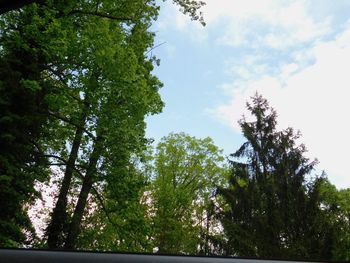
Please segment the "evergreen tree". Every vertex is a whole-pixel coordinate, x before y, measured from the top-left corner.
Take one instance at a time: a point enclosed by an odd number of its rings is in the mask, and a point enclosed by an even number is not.
[[[247,103],[247,107],[253,117],[253,121],[248,121],[245,117],[239,121],[244,136],[247,140],[231,157],[232,174],[227,188],[219,188],[218,193],[223,196],[227,206],[222,213],[221,220],[227,240],[225,244],[226,253],[231,255],[268,258],[331,259],[332,246],[330,242],[332,234],[325,217],[320,207],[319,181],[323,178],[308,181],[306,177],[310,175],[316,163],[305,157],[306,147],[296,144],[301,134],[295,133],[291,127],[279,132],[276,127],[277,121],[277,114],[269,105],[266,99],[257,94],[252,99],[252,103]]]

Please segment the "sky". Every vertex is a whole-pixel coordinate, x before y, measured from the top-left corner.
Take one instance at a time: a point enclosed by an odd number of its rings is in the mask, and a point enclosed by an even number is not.
[[[307,155],[310,159],[317,158],[319,162],[316,173],[326,172],[330,181],[339,188],[350,188],[350,169],[348,168],[350,144],[349,134],[350,122],[350,1],[344,0],[293,0],[203,0],[207,3],[202,9],[206,26],[204,27],[180,13],[171,0],[161,3],[160,15],[152,29],[156,32],[155,46],[151,53],[161,59],[161,64],[154,72],[164,84],[161,93],[165,106],[161,114],[147,117],[147,136],[153,138],[157,141],[171,132],[185,132],[198,138],[211,137],[217,146],[224,150],[225,155],[232,153],[244,142],[237,120],[248,113],[244,105],[255,92],[261,93],[278,113],[278,129],[290,127],[300,131],[302,135],[300,142],[305,144],[308,150]]]

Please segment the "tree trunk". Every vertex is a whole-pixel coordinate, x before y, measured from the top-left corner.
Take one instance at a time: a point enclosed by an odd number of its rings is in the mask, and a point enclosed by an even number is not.
[[[208,256],[209,254],[209,237],[210,223],[210,219],[211,215],[209,214],[209,210],[207,207],[206,212],[206,225],[205,242],[205,255]]]
[[[75,209],[71,222],[69,226],[67,236],[64,247],[66,249],[75,249],[76,245],[77,238],[80,232],[81,222],[86,205],[88,196],[92,188],[94,181],[94,177],[96,176],[97,166],[98,159],[100,158],[102,149],[103,149],[103,144],[102,139],[99,135],[95,142],[94,148],[92,153],[91,153],[89,161],[89,165],[87,169],[86,174],[83,180],[83,183]]]
[[[77,127],[68,161],[67,162],[65,172],[57,201],[53,211],[51,220],[47,228],[48,241],[47,242],[49,248],[52,249],[58,248],[63,246],[63,237],[65,225],[67,224],[67,198],[75,166],[76,161],[84,130],[84,127],[87,115],[87,109],[84,109],[80,119],[79,126]]]

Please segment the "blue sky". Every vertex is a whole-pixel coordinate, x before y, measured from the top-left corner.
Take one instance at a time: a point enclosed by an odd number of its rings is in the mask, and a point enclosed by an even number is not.
[[[225,154],[232,153],[243,141],[237,122],[246,111],[244,106],[246,101],[257,91],[266,97],[279,114],[278,120],[280,128],[292,127],[302,132],[303,136],[301,140],[309,150],[308,155],[311,158],[317,157],[319,161],[318,169],[326,171],[330,180],[340,188],[350,187],[350,172],[347,166],[350,146],[349,134],[350,124],[350,1],[342,0],[293,1],[281,0],[206,0],[206,6],[202,9],[207,26],[203,27],[180,13],[170,0],[162,4],[160,16],[153,28],[157,35],[155,45],[166,42],[151,52],[161,59],[161,65],[154,72],[164,84],[161,92],[165,105],[163,113],[148,118],[147,135],[158,140],[169,133],[182,131],[200,138],[210,136],[219,147],[223,149]]]

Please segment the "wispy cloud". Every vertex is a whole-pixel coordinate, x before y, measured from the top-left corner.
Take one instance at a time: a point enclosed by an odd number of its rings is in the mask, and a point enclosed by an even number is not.
[[[264,95],[278,112],[280,128],[289,126],[301,130],[305,144],[310,150],[309,157],[317,157],[320,161],[319,168],[325,169],[334,183],[341,187],[350,187],[350,174],[347,174],[347,152],[350,147],[350,140],[344,140],[350,128],[348,119],[350,91],[350,76],[348,72],[350,67],[350,24],[346,23],[350,6],[349,1],[283,0],[205,0],[207,4],[202,10],[207,24],[205,28],[179,13],[176,7],[172,6],[169,1],[160,20],[160,27],[164,30],[181,35],[181,41],[189,40],[189,50],[198,48],[198,43],[210,43],[202,49],[217,55],[220,64],[211,55],[211,62],[216,65],[211,83],[221,87],[222,103],[215,108],[207,105],[203,105],[219,121],[239,132],[237,121],[244,114],[245,102],[257,91]],[[218,68],[223,72],[225,74],[218,74]]]
[[[350,141],[346,139],[350,129],[350,123],[348,115],[350,108],[349,100],[350,96],[350,76],[349,72],[350,64],[350,26],[333,40],[317,43],[307,50],[302,51],[308,53],[308,59],[313,58],[314,63],[305,67],[296,52],[294,61],[281,66],[276,74],[266,74],[257,79],[242,78],[230,83],[223,84],[226,91],[231,89],[231,101],[226,104],[219,106],[213,111],[216,118],[238,131],[237,121],[241,118],[246,101],[257,91],[265,96],[277,111],[279,115],[278,119],[280,126],[284,128],[290,126],[299,129],[303,135],[303,140],[310,151],[308,155],[319,158],[321,168],[327,171],[338,186],[349,187],[350,183],[350,174],[346,174],[348,170],[347,166],[348,152],[350,148]]]
[[[166,24],[170,27],[174,27],[178,30],[182,30],[187,32],[189,36],[194,36],[201,39],[206,38],[212,28],[217,29],[217,25],[220,24],[220,29],[223,33],[217,38],[217,42],[223,45],[234,46],[246,46],[257,47],[264,46],[281,49],[312,41],[321,37],[330,32],[331,17],[322,18],[322,20],[314,18],[310,13],[307,7],[307,2],[303,0],[291,1],[271,0],[261,1],[247,0],[243,1],[233,0],[206,0],[206,4],[203,8],[203,12],[208,28],[203,28],[197,23],[192,23],[189,18],[177,11],[175,7],[170,7],[165,11],[168,15],[166,19]]]

